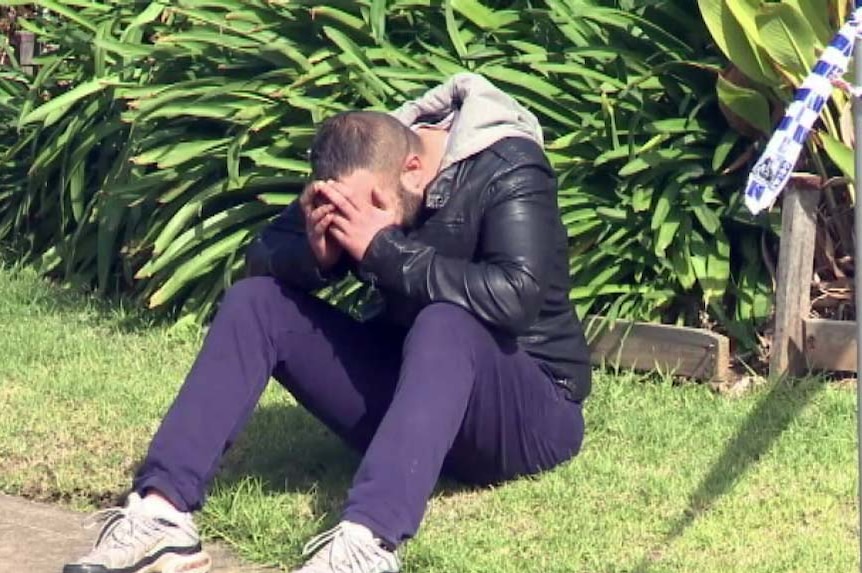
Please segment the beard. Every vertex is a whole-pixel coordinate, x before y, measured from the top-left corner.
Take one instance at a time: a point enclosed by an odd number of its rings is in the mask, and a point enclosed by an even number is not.
[[[400,212],[403,226],[410,228],[414,226],[417,220],[422,207],[423,200],[423,196],[418,194],[412,193],[404,186],[399,181],[396,192],[396,199]]]

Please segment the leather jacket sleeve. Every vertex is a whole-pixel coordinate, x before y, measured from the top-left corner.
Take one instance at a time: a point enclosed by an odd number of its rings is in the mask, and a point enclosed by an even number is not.
[[[347,271],[345,258],[329,272],[323,273],[319,267],[307,239],[304,216],[298,200],[284,209],[276,219],[264,228],[260,234],[253,240],[246,253],[246,268],[249,276],[272,276],[286,285],[305,291],[312,291],[323,287],[338,279],[343,278]]]
[[[449,302],[464,307],[486,323],[516,336],[527,329],[538,316],[551,270],[549,253],[553,252],[560,223],[557,206],[555,180],[544,170],[530,165],[515,169],[497,179],[490,190],[490,199],[482,214],[477,251],[483,254],[480,260],[464,260],[440,255],[432,247],[409,238],[399,229],[393,227],[381,231],[372,241],[359,267],[360,275],[381,287],[418,301],[421,306],[434,302]]]

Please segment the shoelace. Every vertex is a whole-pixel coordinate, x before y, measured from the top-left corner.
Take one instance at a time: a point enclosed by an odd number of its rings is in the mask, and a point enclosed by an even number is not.
[[[339,523],[337,526],[314,537],[303,547],[303,557],[317,553],[308,565],[311,565],[318,561],[325,562],[336,571],[345,571],[345,573],[367,573],[371,571],[370,567],[382,556],[384,550],[376,544],[373,540],[369,543],[364,540],[358,540],[344,523]],[[328,545],[328,551],[324,551]],[[343,565],[347,565],[346,570]]]

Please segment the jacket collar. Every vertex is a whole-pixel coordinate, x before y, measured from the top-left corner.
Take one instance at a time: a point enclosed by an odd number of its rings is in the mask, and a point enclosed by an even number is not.
[[[424,205],[426,209],[438,210],[446,204],[451,196],[454,187],[453,183],[457,169],[457,164],[448,167],[439,172],[426,188]]]

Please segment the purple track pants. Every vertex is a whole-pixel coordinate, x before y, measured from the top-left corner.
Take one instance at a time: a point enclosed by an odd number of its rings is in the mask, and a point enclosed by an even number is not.
[[[567,392],[510,338],[493,332],[457,305],[434,303],[423,309],[408,332],[376,323],[361,323],[312,296],[287,289],[271,278],[258,277],[241,280],[228,291],[188,377],[150,445],[149,452],[134,481],[135,491],[157,490],[183,510],[199,509],[224,453],[248,421],[271,376],[289,390],[298,402],[349,444],[365,453],[348,495],[342,518],[365,525],[393,546],[415,535],[441,471],[456,479],[473,484],[488,484],[543,471],[573,457],[581,447],[584,427],[581,405],[568,399]]]

